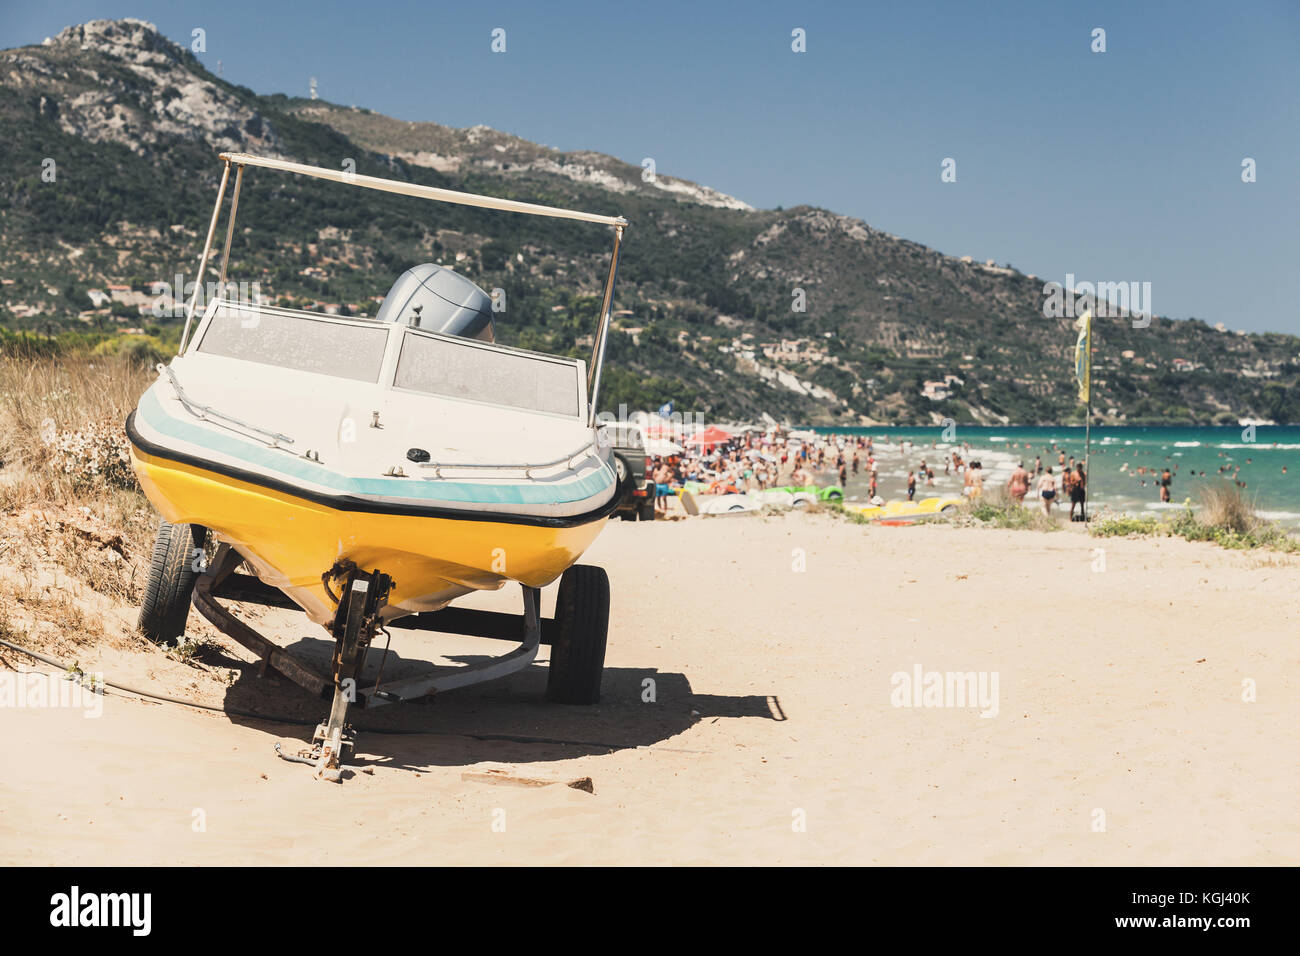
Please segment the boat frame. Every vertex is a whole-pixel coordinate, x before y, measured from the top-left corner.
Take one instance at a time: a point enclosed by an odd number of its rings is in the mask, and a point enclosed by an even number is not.
[[[587,382],[588,426],[595,426],[598,399],[612,314],[612,304],[623,237],[629,221],[621,216],[607,216],[387,179],[243,153],[220,153],[224,164],[217,195],[200,259],[193,292],[185,310],[185,322],[177,353],[183,356],[189,343],[189,338],[222,209],[232,166],[235,170],[235,180],[218,274],[218,298],[224,290],[245,168],[251,166],[279,170],[354,186],[431,200],[538,216],[582,221],[612,226],[614,234],[610,263],[604,287]]]
[[[328,675],[284,649],[229,612],[217,599],[299,609],[284,593],[250,574],[236,573],[245,559],[227,543],[221,543],[194,583],[191,604],[220,631],[258,656],[263,674],[270,667],[313,695],[333,700],[328,719],[317,727],[310,749],[286,758],[315,765],[317,778],[341,781],[341,759],[353,746],[354,735],[346,721],[349,705],[372,708],[497,679],[529,667],[542,644],[551,644],[559,632],[559,621],[540,616],[540,589],[522,584],[523,615],[451,607],[404,616],[384,624],[379,613],[392,582],[381,570],[336,565],[322,576],[329,594],[331,582],[341,583],[331,633],[337,643]],[[244,171],[249,166],[273,169],[396,194],[517,213],[577,220],[612,226],[614,239],[587,379],[587,425],[594,428],[622,241],[628,222],[623,217],[594,214],[368,176],[241,153],[222,153],[223,169],[177,354],[182,356],[187,349],[232,168],[235,179],[218,273],[216,300],[223,296]],[[387,633],[387,627],[442,632],[520,642],[505,654],[439,674],[424,674],[384,683],[382,662],[374,684],[359,688],[367,652],[376,634]]]
[[[465,666],[440,676],[422,676],[384,683],[381,675],[370,687],[355,689],[354,703],[367,709],[459,688],[510,674],[531,664],[540,645],[551,645],[556,621],[539,617],[539,589],[523,587],[525,611],[521,616],[485,610],[450,607],[408,615],[389,622],[383,627],[405,630],[423,630],[502,640],[522,640],[520,648],[486,662]],[[219,630],[259,656],[263,671],[270,667],[314,695],[326,697],[333,688],[333,679],[272,642],[231,614],[217,599],[295,610],[300,608],[275,588],[253,575],[236,573],[243,560],[229,545],[222,544],[204,574],[196,580],[193,606]]]

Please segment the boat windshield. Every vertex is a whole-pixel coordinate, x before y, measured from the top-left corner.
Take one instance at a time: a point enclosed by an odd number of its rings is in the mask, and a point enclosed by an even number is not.
[[[377,383],[380,377],[388,333],[388,327],[285,313],[262,308],[243,308],[223,304],[216,310],[198,346],[200,352],[267,365],[357,381]]]
[[[479,343],[469,340],[408,329],[405,333],[396,370],[394,386],[424,393],[569,416],[579,416],[581,399],[579,362]]]

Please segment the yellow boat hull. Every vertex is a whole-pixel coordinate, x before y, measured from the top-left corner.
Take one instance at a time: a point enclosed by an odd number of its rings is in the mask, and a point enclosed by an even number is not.
[[[250,563],[263,581],[284,591],[318,623],[328,625],[336,605],[327,592],[321,576],[340,563],[350,562],[365,570],[379,569],[394,580],[384,619],[439,608],[472,590],[493,590],[512,580],[534,588],[550,584],[580,557],[601,531],[606,520],[603,514],[583,523],[520,523],[467,513],[465,518],[344,510],[254,483],[243,481],[196,466],[151,455],[132,445],[133,466],[146,495],[168,522],[203,525],[220,541],[228,543]]]
[[[891,519],[908,520],[942,513],[944,509],[959,507],[962,503],[962,498],[933,496],[917,501],[891,501],[879,506],[869,506],[859,505],[850,507],[864,517],[874,520],[886,520]]]

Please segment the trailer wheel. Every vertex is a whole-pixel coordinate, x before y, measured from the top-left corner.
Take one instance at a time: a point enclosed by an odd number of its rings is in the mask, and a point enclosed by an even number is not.
[[[656,516],[655,513],[655,499],[648,494],[639,505],[638,516],[641,521],[654,521]]]
[[[200,526],[184,524],[174,525],[161,519],[150,564],[148,580],[138,622],[139,629],[148,639],[156,643],[178,642],[184,633],[194,584],[199,572],[194,569],[206,538],[206,529]]]
[[[607,638],[610,595],[608,576],[602,567],[575,565],[564,572],[561,578],[556,604],[557,633],[552,643],[547,688],[547,699],[553,702],[567,704],[596,704],[599,700]]]

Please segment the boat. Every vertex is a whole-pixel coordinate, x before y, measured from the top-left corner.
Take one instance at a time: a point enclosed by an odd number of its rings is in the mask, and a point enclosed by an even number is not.
[[[948,516],[955,514],[966,499],[952,496],[931,496],[917,501],[895,500],[879,505],[853,505],[847,506],[863,517],[884,524],[904,524],[941,515]]]
[[[760,508],[761,504],[752,497],[744,493],[726,493],[713,498],[704,506],[703,513],[710,515],[728,515],[754,511]]]
[[[820,487],[815,485],[803,485],[799,486],[789,485],[773,489],[795,495],[798,501],[833,502],[842,501],[844,496],[843,487],[836,485]]]
[[[125,424],[134,468],[146,496],[162,516],[140,618],[141,631],[158,642],[181,639],[191,602],[209,620],[298,684],[334,701],[309,750],[299,755],[325,779],[340,779],[341,758],[354,742],[346,716],[349,706],[378,706],[499,677],[530,665],[545,637],[552,646],[547,697],[570,704],[598,700],[608,621],[609,585],[604,569],[577,564],[619,502],[610,441],[596,412],[625,219],[466,193],[239,153],[222,153],[224,169],[178,351],[141,398]],[[435,263],[416,264],[396,279],[374,318],[334,315],[224,297],[242,179],[250,167],[330,180],[342,185],[521,214],[562,218],[608,226],[614,237],[591,362],[504,346],[496,341],[493,298],[467,278]],[[383,683],[362,687],[366,656],[374,635],[390,625],[519,639],[515,651],[444,674]],[[296,607],[335,638],[331,673],[323,674],[278,648],[220,605],[219,597]],[[520,617],[448,608],[460,596],[520,584],[525,610]],[[234,185],[214,296],[199,310],[199,299],[231,171]],[[540,620],[539,590],[559,579],[556,618]]]
[[[768,489],[752,493],[751,497],[762,507],[774,507],[784,509],[795,508],[796,500],[793,494],[779,489]]]

